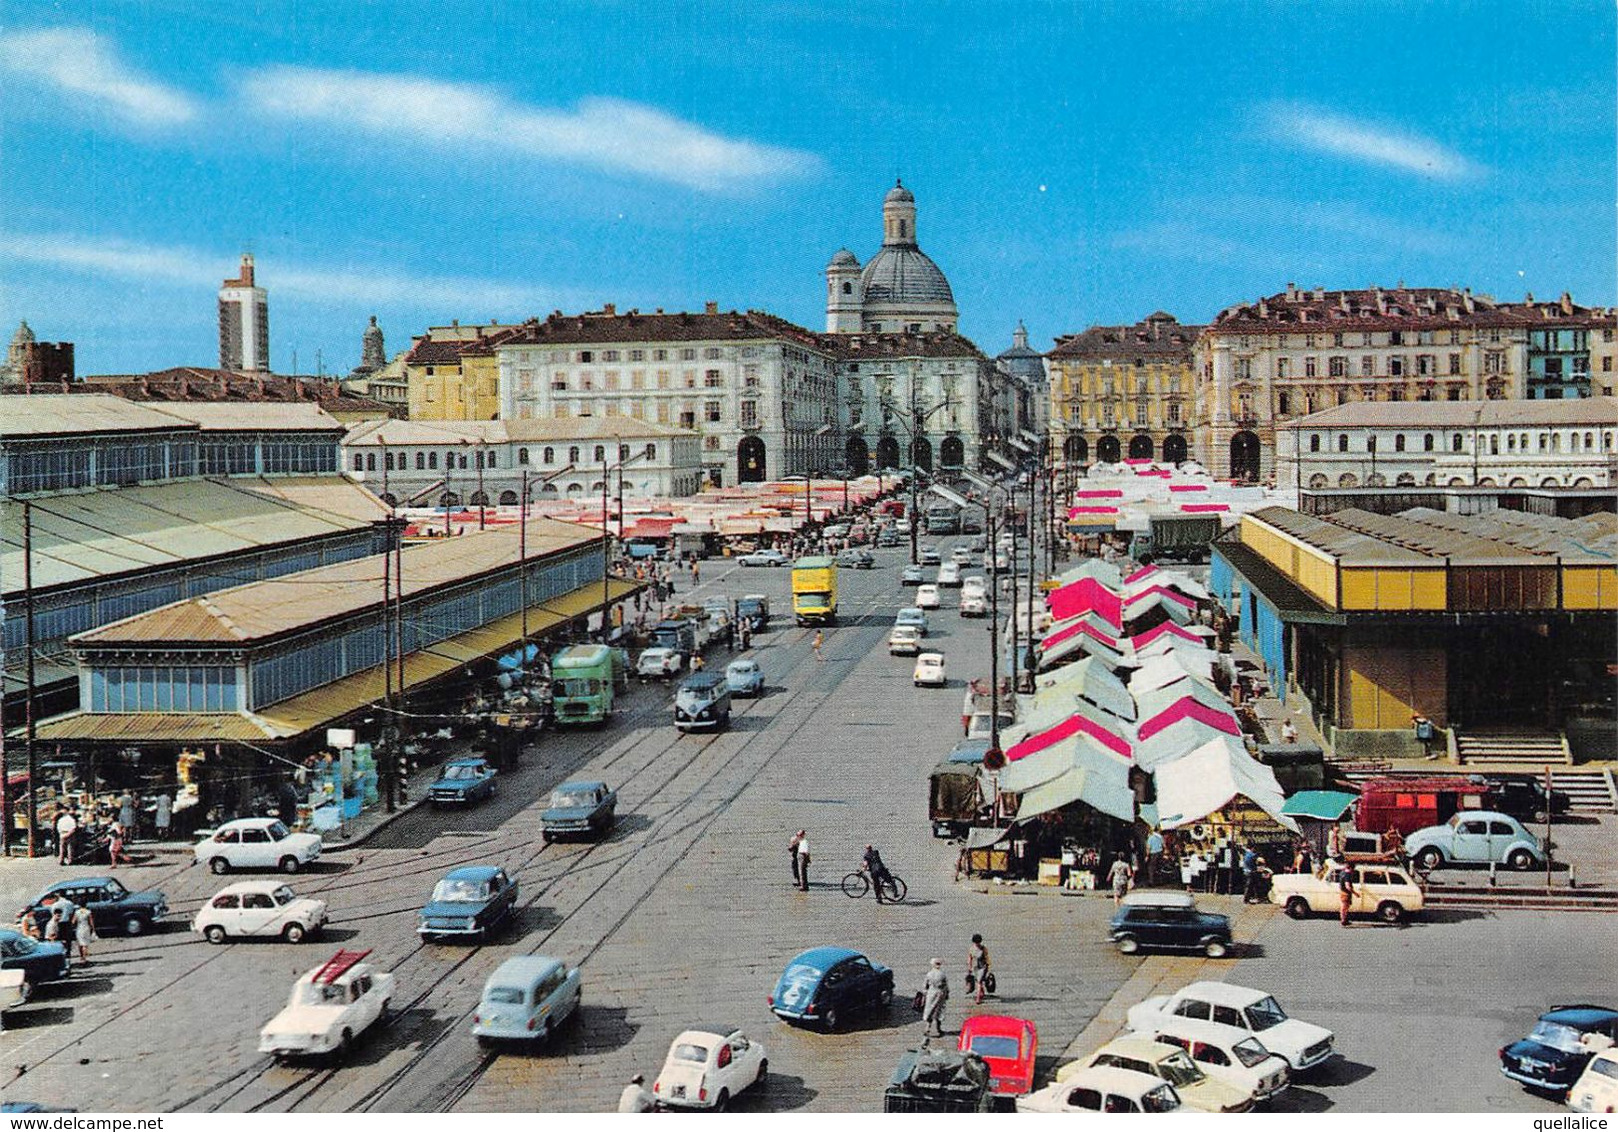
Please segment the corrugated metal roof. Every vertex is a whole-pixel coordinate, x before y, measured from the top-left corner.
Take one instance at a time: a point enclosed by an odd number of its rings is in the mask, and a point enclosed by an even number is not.
[[[0,438],[16,438],[161,430],[195,430],[192,422],[148,405],[140,405],[109,394],[65,394],[0,394]]]
[[[1544,565],[1544,561],[1521,549],[1475,533],[1466,527],[1445,527],[1412,520],[1404,517],[1382,515],[1357,509],[1350,509],[1327,516],[1327,521],[1369,536],[1385,543],[1436,559],[1473,564],[1483,563],[1503,565]]]
[[[1307,515],[1282,507],[1264,507],[1248,513],[1253,517],[1335,558],[1344,565],[1409,565],[1427,563],[1427,556],[1418,552],[1390,544],[1331,522],[1327,519]]]
[[[343,432],[345,425],[327,412],[318,404],[306,402],[234,402],[177,401],[162,403],[162,412],[198,424],[203,432],[226,431],[314,431]]]
[[[1592,397],[1560,400],[1540,399],[1460,401],[1356,402],[1337,406],[1276,426],[1290,428],[1378,427],[1383,428],[1464,428],[1584,426],[1618,426],[1618,397]]]

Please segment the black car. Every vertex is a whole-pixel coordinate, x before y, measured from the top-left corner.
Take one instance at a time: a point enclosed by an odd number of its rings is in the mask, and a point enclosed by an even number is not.
[[[1132,954],[1144,948],[1151,949],[1200,951],[1210,958],[1222,958],[1232,948],[1229,919],[1223,915],[1203,912],[1197,909],[1191,896],[1183,892],[1143,890],[1128,895],[1111,921],[1111,937],[1121,953]]]
[[[131,892],[116,879],[109,877],[85,877],[56,882],[39,894],[24,912],[33,915],[42,928],[51,915],[52,906],[62,901],[75,905],[88,906],[96,932],[100,935],[120,933],[134,937],[150,930],[168,911],[164,894],[159,891]]]
[[[903,1055],[884,1094],[883,1112],[990,1112],[993,1096],[989,1088],[990,1072],[984,1060],[974,1053],[924,1046],[909,1050]]]
[[[875,558],[871,552],[862,548],[855,548],[841,551],[837,558],[837,563],[841,568],[864,569],[870,569],[875,567]]]
[[[805,951],[789,962],[768,999],[768,1005],[777,1016],[791,1023],[818,1025],[828,1031],[837,1031],[846,1017],[856,1013],[882,1014],[887,1011],[894,993],[894,974],[888,967],[872,961],[860,952],[836,946],[822,946]]]
[[[0,929],[0,969],[24,971],[24,996],[31,995],[33,988],[40,984],[66,979],[71,971],[71,961],[64,943],[35,940],[19,932],[8,929]]]
[[[1522,775],[1518,776],[1491,776],[1487,779],[1489,790],[1484,803],[1484,808],[1508,814],[1524,824],[1543,822],[1547,815],[1547,791],[1543,779],[1536,776]],[[1554,817],[1568,813],[1571,798],[1564,792],[1553,788],[1549,793],[1548,813]]]
[[[1575,1084],[1597,1050],[1580,1041],[1585,1034],[1601,1035],[1618,1042],[1618,1008],[1581,1004],[1558,1006],[1541,1015],[1529,1035],[1499,1050],[1502,1074],[1530,1088],[1554,1094],[1563,1094]]]

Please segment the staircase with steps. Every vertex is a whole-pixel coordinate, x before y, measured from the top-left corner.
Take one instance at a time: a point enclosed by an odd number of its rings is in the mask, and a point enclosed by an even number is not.
[[[1576,813],[1618,813],[1618,782],[1612,772],[1599,768],[1583,768],[1571,769],[1551,764],[1552,787],[1569,795],[1570,811]],[[1498,772],[1495,768],[1483,766],[1461,771],[1450,769],[1410,769],[1344,768],[1344,777],[1356,785],[1373,778],[1402,777],[1429,777],[1447,774],[1463,774]],[[1530,768],[1520,768],[1518,773],[1526,773]]]
[[[1462,765],[1486,767],[1567,765],[1571,763],[1571,756],[1561,735],[1547,732],[1482,732],[1472,733],[1461,731],[1455,735],[1456,748]]]
[[[1425,904],[1427,908],[1514,909],[1547,911],[1618,912],[1618,890],[1607,888],[1549,888],[1542,886],[1511,886],[1455,885],[1432,883],[1425,888]]]

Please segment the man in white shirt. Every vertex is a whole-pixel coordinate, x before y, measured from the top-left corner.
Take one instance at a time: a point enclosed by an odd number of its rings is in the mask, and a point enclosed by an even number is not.
[[[797,872],[799,889],[806,892],[808,888],[808,869],[810,861],[809,841],[805,833],[800,832],[797,844],[797,857],[798,867]]]
[[[617,1110],[620,1113],[641,1113],[654,1111],[655,1106],[654,1098],[644,1089],[644,1076],[636,1073],[625,1087],[621,1094]]]
[[[56,831],[60,864],[65,866],[73,864],[73,841],[78,827],[78,823],[72,812],[64,808],[57,820],[55,827]]]

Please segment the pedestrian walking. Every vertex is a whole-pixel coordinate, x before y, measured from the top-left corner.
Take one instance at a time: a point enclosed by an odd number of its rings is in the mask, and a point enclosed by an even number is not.
[[[1282,741],[1287,744],[1296,744],[1298,740],[1298,730],[1292,719],[1288,719],[1283,722],[1281,729],[1281,733]]]
[[[1154,827],[1148,836],[1146,843],[1146,881],[1148,885],[1154,883],[1157,876],[1160,862],[1165,850],[1165,840],[1160,830]]]
[[[923,1019],[928,1037],[943,1036],[942,1022],[943,1012],[949,997],[949,986],[941,958],[933,958],[923,983]]]
[[[805,831],[800,830],[797,839],[796,853],[797,857],[796,878],[800,891],[808,891],[808,873],[811,860],[809,842]]]
[[[644,1089],[644,1075],[637,1073],[630,1080],[621,1093],[617,1109],[618,1113],[643,1113],[655,1111],[655,1099]]]
[[[125,832],[126,840],[135,840],[136,831],[137,798],[130,792],[126,790],[119,799],[119,813],[118,820]]]
[[[80,962],[89,963],[89,946],[96,938],[91,911],[81,904],[75,908],[71,920],[74,941],[77,946]]]
[[[981,934],[973,934],[967,955],[967,987],[973,991],[975,1004],[981,1004],[987,991],[988,977],[991,965],[989,955]]]
[[[65,926],[63,920],[63,907],[60,902],[52,906],[50,915],[44,926],[43,935],[45,942],[59,942],[63,940]]]
[[[1338,871],[1339,898],[1339,917],[1341,926],[1345,928],[1350,927],[1350,914],[1354,898],[1356,894],[1352,881],[1352,871],[1345,866]]]
[[[114,822],[111,827],[108,840],[109,853],[109,867],[116,867],[121,859],[125,864],[129,864],[129,858],[124,854],[125,832],[121,823]]]
[[[169,839],[172,823],[172,801],[166,789],[158,794],[154,818],[154,823],[158,840],[165,841]]]
[[[969,733],[970,721],[975,709],[975,696],[971,682],[969,682],[964,697],[962,711],[962,720],[963,738]]]
[[[1241,861],[1241,867],[1244,881],[1243,890],[1243,904],[1255,903],[1259,872],[1258,867],[1259,858],[1254,848],[1250,845],[1245,848]]]
[[[1108,879],[1113,891],[1115,906],[1120,905],[1130,886],[1132,871],[1129,864],[1121,855],[1114,859],[1108,873]]]
[[[73,864],[74,848],[74,841],[78,828],[78,821],[71,810],[63,809],[56,822],[56,830],[59,864],[65,866]]]
[[[822,631],[817,629],[812,642],[813,651],[816,661],[824,660],[822,652],[824,641],[824,635]]]
[[[794,887],[800,884],[799,857],[798,852],[801,841],[805,835],[805,830],[800,830],[789,840],[789,860]]]

